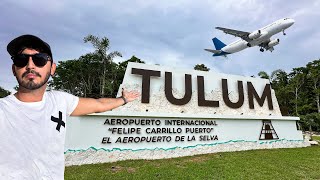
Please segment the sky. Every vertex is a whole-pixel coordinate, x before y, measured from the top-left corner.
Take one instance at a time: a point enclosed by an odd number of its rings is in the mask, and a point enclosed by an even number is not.
[[[82,55],[95,51],[90,43],[84,43],[83,38],[89,34],[101,37],[107,37],[110,41],[110,51],[120,51],[124,57],[114,59],[115,63],[127,60],[134,55],[149,64],[158,64],[179,69],[192,69],[197,64],[205,64],[211,71],[244,76],[257,76],[258,72],[265,71],[270,74],[273,70],[280,69],[289,72],[294,68],[304,66],[309,62],[320,58],[319,52],[320,42],[320,1],[315,0],[303,1],[296,0],[290,1],[279,1],[275,0],[265,1],[243,0],[201,0],[197,1],[187,0],[147,0],[119,0],[115,1],[107,0],[100,1],[76,0],[57,0],[48,2],[41,0],[0,0],[0,87],[13,92],[13,87],[17,85],[16,80],[12,73],[12,61],[6,50],[7,44],[16,37],[25,34],[34,34],[50,44],[55,62],[76,59]],[[279,38],[281,43],[275,47],[275,52],[260,52],[258,47],[252,47],[226,57],[212,57],[212,54],[202,49],[209,48],[214,49],[212,38],[217,37],[226,44],[231,43],[239,38],[226,34],[214,28],[218,26],[249,32],[259,29],[279,19],[288,17],[295,19],[295,24],[285,31],[288,35],[284,36],[280,33],[273,36],[274,39]]]

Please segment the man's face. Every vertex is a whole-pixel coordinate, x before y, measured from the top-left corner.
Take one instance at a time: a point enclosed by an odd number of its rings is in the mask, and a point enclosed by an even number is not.
[[[20,87],[30,90],[35,90],[45,86],[50,76],[54,74],[56,66],[53,63],[51,67],[51,65],[52,61],[48,61],[43,67],[37,67],[34,63],[31,56],[30,58],[29,56],[29,60],[27,65],[23,67],[18,67],[14,65],[12,65],[12,69],[14,74],[15,75]],[[37,50],[26,48],[21,53],[21,54],[32,55],[39,53]]]

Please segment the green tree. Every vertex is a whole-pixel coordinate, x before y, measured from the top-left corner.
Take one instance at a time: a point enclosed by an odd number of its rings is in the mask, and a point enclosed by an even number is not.
[[[128,63],[131,62],[142,63],[144,64],[145,62],[138,58],[134,56],[131,57],[131,58],[125,61],[121,62],[118,63],[117,71],[116,73],[118,74],[115,84],[116,87],[119,87],[123,80]],[[116,96],[117,90],[116,88],[114,93]]]
[[[308,74],[307,74],[309,79],[311,80],[312,84],[312,85],[314,96],[315,97],[314,100],[316,104],[317,108],[317,112],[320,113],[320,103],[319,98],[320,100],[320,58],[319,60],[315,60],[307,64]]]
[[[292,71],[289,75],[290,78],[289,83],[289,88],[292,93],[294,93],[295,115],[299,115],[298,110],[298,103],[300,92],[300,91],[302,87],[305,83],[306,77],[306,73],[307,69],[303,67],[298,67],[300,68],[295,68],[294,67],[293,72]]]
[[[273,86],[287,86],[288,84],[288,74],[283,70],[279,69],[274,71],[271,73],[271,81]]]
[[[272,78],[272,83],[271,81],[272,87],[275,91],[275,92],[279,105],[282,115],[287,115],[291,114],[290,109],[291,109],[291,105],[290,102],[292,98],[292,93],[291,95],[287,87],[288,85],[288,75],[285,71],[278,69],[280,70],[273,71],[271,76]]]
[[[210,68],[209,68],[203,64],[198,64],[194,66],[194,70],[205,71],[210,71]]]
[[[81,74],[80,74],[82,66],[81,67],[82,63],[78,60],[68,60],[66,61],[59,61],[57,66],[55,75],[51,78],[54,80],[49,82],[49,86],[54,88],[55,89],[59,90],[63,90],[77,96],[85,96],[83,89],[84,89],[83,84],[80,79]]]
[[[320,131],[320,114],[318,113],[309,113],[311,114],[302,115],[301,118],[301,124],[303,125],[303,129],[306,129],[310,131],[316,130],[314,131]]]
[[[277,69],[277,70],[272,71],[270,75],[266,72],[264,71],[260,71],[258,74],[259,77],[264,79],[268,79],[270,82],[275,78],[276,74],[280,72],[285,72],[281,69]]]
[[[49,83],[51,88],[63,90],[78,96],[83,97],[90,97],[97,98],[102,97],[100,93],[100,72],[102,72],[102,66],[99,57],[96,53],[90,53],[80,57],[79,59],[73,60],[62,61],[58,64],[55,75],[50,83]],[[132,62],[145,63],[133,55],[129,60],[117,64],[112,62],[106,67],[107,71],[106,75],[105,96],[116,96],[119,86],[122,82],[124,75],[128,62]]]
[[[99,88],[99,82],[100,84],[99,76],[102,69],[101,63],[99,62],[99,58],[97,54],[91,53],[87,53],[89,54],[84,55],[79,58],[79,64],[81,68],[79,68],[79,73],[78,79],[82,82],[81,84],[85,87],[81,88],[84,90],[84,97],[100,97]]]
[[[108,38],[104,37],[100,39],[99,37],[91,35],[89,35],[84,38],[84,43],[90,42],[93,46],[95,49],[95,53],[98,57],[102,65],[102,71],[99,77],[100,81],[100,94],[103,98],[105,96],[105,92],[108,88],[108,90],[112,89],[112,79],[107,79],[107,73],[109,73],[108,76],[112,76],[114,77],[115,76],[111,74],[116,70],[112,68],[116,67],[113,63],[113,58],[118,57],[116,56],[122,57],[121,53],[117,51],[115,51],[108,53],[108,52],[110,48],[110,43]],[[108,82],[109,84],[106,83]]]
[[[258,74],[259,77],[264,79],[268,79],[269,81],[270,77],[267,72],[263,71],[260,71]]]
[[[57,67],[55,76],[53,77],[53,81],[50,82],[50,87],[54,87],[54,89],[60,89],[68,92],[75,95],[83,97],[92,97],[96,98],[101,97],[100,90],[100,72],[102,72],[102,66],[98,55],[94,53],[89,53],[82,56],[78,59],[74,60],[60,61]],[[109,72],[111,68],[109,64],[108,70]],[[116,65],[112,61],[111,65]],[[107,95],[111,95],[113,93],[107,93]],[[108,88],[105,88],[107,92]]]
[[[0,88],[0,98],[6,97],[7,96],[11,94],[10,91],[6,90],[1,87]]]

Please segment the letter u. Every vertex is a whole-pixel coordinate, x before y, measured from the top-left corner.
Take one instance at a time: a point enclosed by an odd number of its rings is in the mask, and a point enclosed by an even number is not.
[[[165,72],[165,93],[167,100],[171,103],[175,105],[184,105],[188,103],[191,99],[192,93],[192,88],[191,75],[189,74],[185,74],[185,94],[183,98],[179,99],[178,99],[173,96],[172,89],[172,73],[170,72]]]

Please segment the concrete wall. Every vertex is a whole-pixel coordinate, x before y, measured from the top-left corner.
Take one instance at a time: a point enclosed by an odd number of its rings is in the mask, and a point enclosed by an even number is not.
[[[269,91],[273,109],[266,99],[259,105],[258,100],[253,98],[254,108],[249,106],[248,82],[252,84],[259,97],[263,94],[270,81],[263,79],[209,72],[177,70],[166,67],[133,63],[129,63],[123,82],[118,91],[120,96],[122,87],[128,90],[135,90],[142,93],[146,93],[142,75],[134,74],[132,69],[141,69],[145,71],[158,71],[159,76],[150,78],[149,103],[143,103],[142,97],[135,101],[108,112],[79,117],[70,117],[67,121],[67,129],[65,151],[66,165],[75,165],[93,163],[109,162],[130,159],[157,159],[227,151],[234,151],[254,149],[277,148],[304,147],[310,145],[303,141],[302,132],[296,129],[296,123],[300,119],[296,117],[282,117],[274,90]],[[165,72],[170,72],[172,76],[172,89],[168,90],[177,99],[183,98],[185,94],[185,74],[191,75],[191,83],[192,95],[189,101],[183,105],[176,105],[169,101],[165,91]],[[226,79],[228,83],[228,97],[233,104],[239,100],[238,84],[240,80],[243,85],[244,100],[241,107],[232,108],[224,101],[223,96],[222,79]],[[219,106],[199,106],[198,77],[204,77],[204,96],[206,101],[219,101]],[[140,124],[133,124],[134,120]],[[187,122],[195,124],[186,125]],[[202,125],[198,123],[207,123]]]

